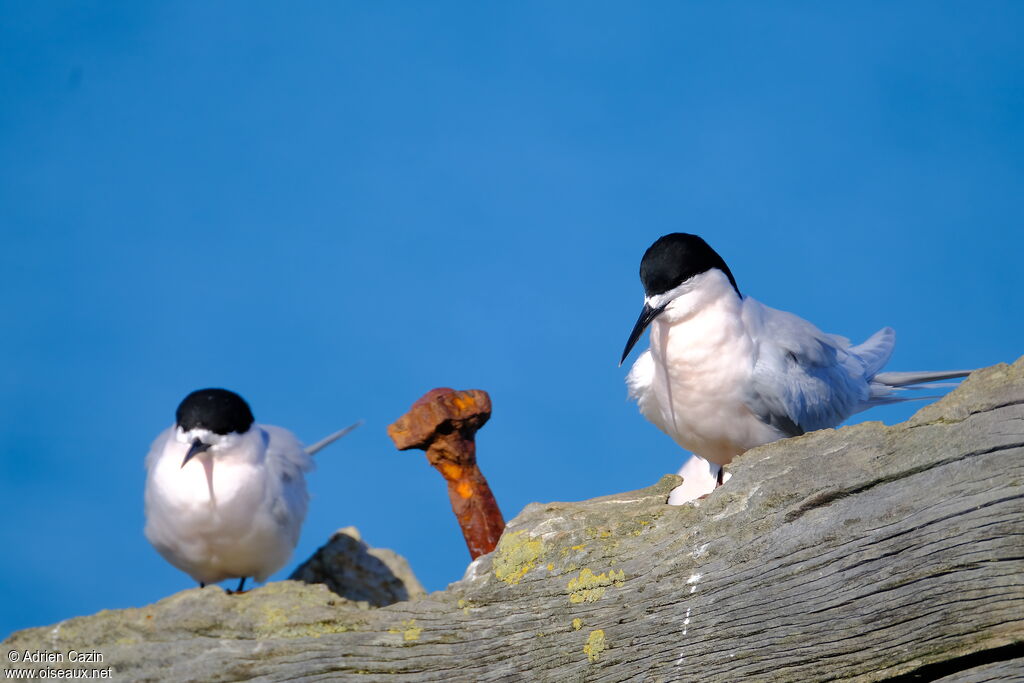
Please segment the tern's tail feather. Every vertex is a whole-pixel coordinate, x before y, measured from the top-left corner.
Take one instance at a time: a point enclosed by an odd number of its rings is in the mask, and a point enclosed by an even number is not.
[[[933,382],[964,377],[970,374],[974,370],[954,370],[952,371],[929,371],[907,372],[887,372],[874,375],[871,381],[894,387],[901,387],[928,382]]]
[[[935,384],[936,381],[965,377],[973,371],[967,370],[951,371],[888,372],[876,374],[870,381],[870,398],[864,407],[875,406],[908,401],[934,399],[937,395],[912,396],[900,395],[907,391],[939,389],[955,386],[955,383]]]
[[[332,434],[305,448],[306,454],[311,456],[346,435],[353,430],[363,424],[362,420],[353,424]]]

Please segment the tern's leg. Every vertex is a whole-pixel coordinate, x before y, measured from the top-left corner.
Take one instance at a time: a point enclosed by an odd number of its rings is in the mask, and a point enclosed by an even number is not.
[[[244,592],[244,586],[246,579],[246,577],[242,577],[235,591],[235,593],[240,593]]]
[[[723,479],[724,475],[724,467],[719,466],[716,483],[716,488],[722,486],[724,483]]]
[[[199,585],[200,588],[205,588],[205,584],[206,585],[204,582],[200,582]]]

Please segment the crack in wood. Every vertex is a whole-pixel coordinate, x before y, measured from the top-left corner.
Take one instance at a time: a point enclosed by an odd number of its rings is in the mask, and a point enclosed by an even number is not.
[[[816,493],[806,499],[795,508],[787,512],[783,520],[788,523],[793,522],[811,510],[827,506],[841,499],[862,493],[878,486],[899,481],[947,465],[971,458],[1003,451],[1024,448],[1024,442],[1016,442],[961,454],[956,456],[935,461],[915,468],[911,468],[886,476],[877,478],[858,486],[845,489],[833,489]]]
[[[905,673],[887,678],[881,679],[887,683],[925,683],[958,674],[981,666],[1024,658],[1024,642],[1016,642],[1011,644],[975,652],[955,658],[923,665]]]

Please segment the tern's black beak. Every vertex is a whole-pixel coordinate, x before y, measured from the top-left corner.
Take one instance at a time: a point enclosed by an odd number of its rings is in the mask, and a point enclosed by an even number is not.
[[[619,364],[620,367],[641,335],[651,322],[666,308],[665,304],[655,309],[645,303],[640,315],[628,339]]]
[[[188,463],[191,458],[200,453],[204,452],[210,448],[210,444],[205,443],[196,437],[192,443],[181,465],[182,468]]]

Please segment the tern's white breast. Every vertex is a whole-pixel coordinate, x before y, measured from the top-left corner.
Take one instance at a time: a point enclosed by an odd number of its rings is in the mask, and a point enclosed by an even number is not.
[[[305,484],[301,473],[284,484],[279,468],[269,461],[263,433],[253,429],[253,434],[225,452],[208,451],[192,458],[185,466],[180,466],[188,446],[170,438],[166,439],[160,452],[151,463],[146,492],[147,537],[166,559],[201,582],[210,583],[228,578],[250,576],[263,580],[286,562],[296,542],[305,511]]]
[[[697,306],[684,295],[675,301],[651,324],[650,347],[655,369],[651,388],[655,393],[666,431],[683,447],[716,464],[726,464],[736,455],[752,447],[778,438],[775,430],[758,419],[750,410],[747,404],[757,352],[756,342],[747,332],[740,314],[741,301],[722,275],[724,283],[710,282],[699,294],[701,300]]]

